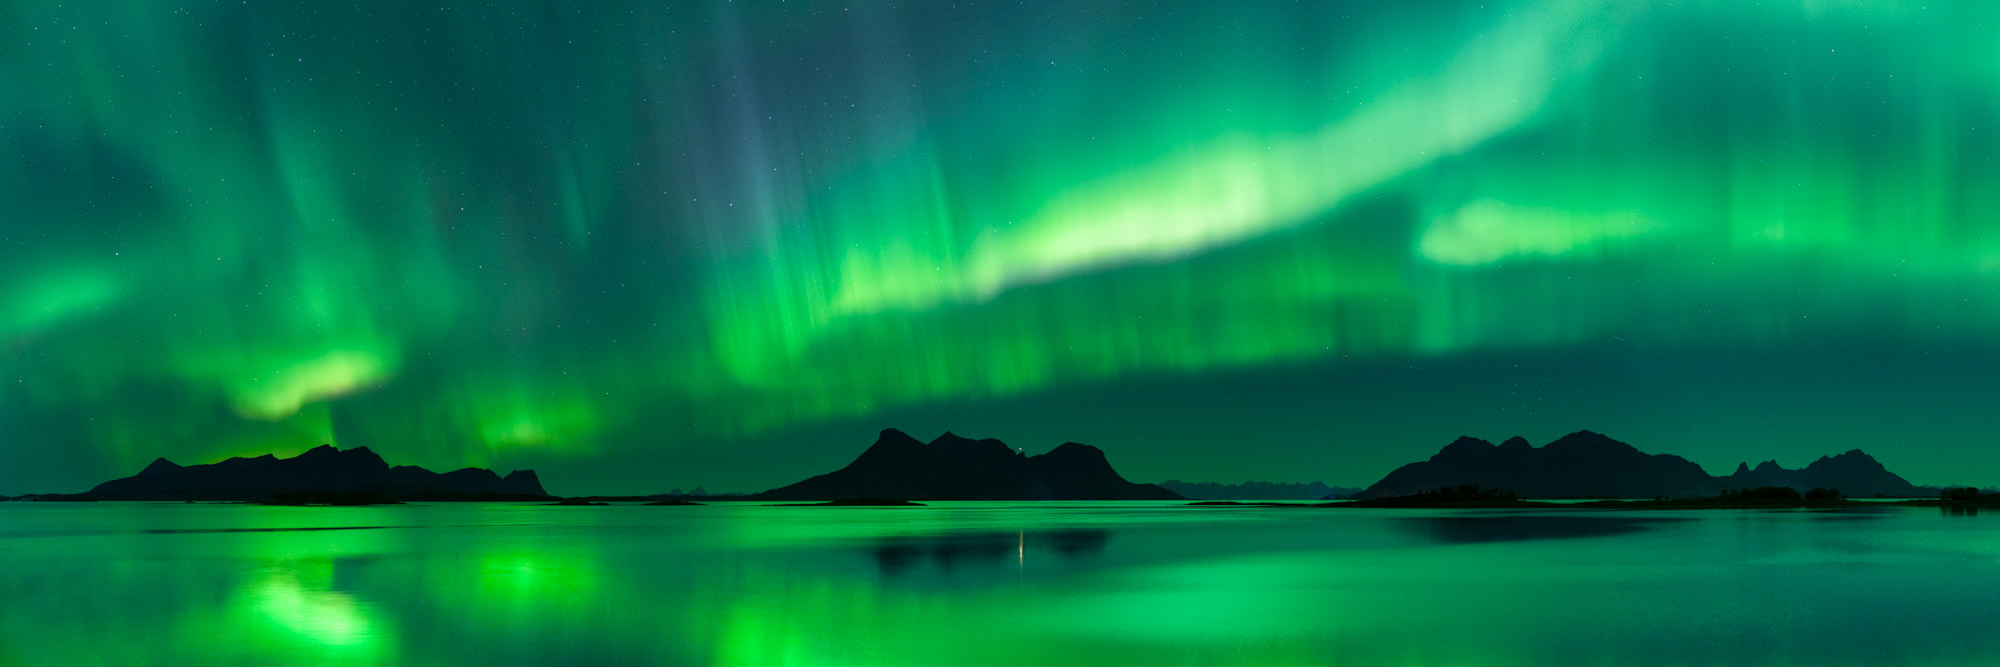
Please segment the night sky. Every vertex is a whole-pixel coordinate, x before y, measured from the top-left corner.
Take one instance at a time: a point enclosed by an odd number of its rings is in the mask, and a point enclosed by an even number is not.
[[[0,0],[0,493],[80,491],[164,456],[185,464],[331,444],[372,447],[394,463],[538,469],[554,494],[762,490],[842,465],[891,425],[926,440],[948,429],[1041,452],[1069,439],[1102,446],[1127,478],[1364,484],[1463,435],[1545,441],[1586,427],[1727,474],[1743,459],[1788,465],[1860,447],[1915,482],[2000,484],[2000,5],[1982,0],[1303,2],[573,2],[206,2]]]

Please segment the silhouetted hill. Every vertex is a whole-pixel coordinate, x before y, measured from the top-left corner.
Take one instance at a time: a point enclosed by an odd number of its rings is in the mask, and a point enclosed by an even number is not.
[[[1745,465],[1729,477],[1713,477],[1687,459],[1667,454],[1649,455],[1627,444],[1590,431],[1575,432],[1537,449],[1518,436],[1497,445],[1477,438],[1460,437],[1427,461],[1404,465],[1354,497],[1363,499],[1408,496],[1466,484],[1515,492],[1520,498],[1686,498],[1715,496],[1727,489],[1782,486],[1804,491],[1814,488],[1837,489],[1851,497],[1875,496],[1912,497],[1927,495],[1858,450],[1818,461],[1802,470],[1786,470],[1769,461],[1752,471]]]
[[[1249,481],[1239,484],[1223,484],[1211,482],[1184,482],[1176,480],[1168,480],[1158,485],[1190,499],[1237,500],[1288,500],[1321,499],[1344,490],[1328,486],[1321,482],[1301,483],[1280,483]],[[1352,493],[1360,489],[1346,490]]]
[[[1833,457],[1822,457],[1800,470],[1787,470],[1773,461],[1765,461],[1753,469],[1741,462],[1735,474],[1722,478],[1725,488],[1788,487],[1801,491],[1816,488],[1838,489],[1849,497],[1931,497],[1937,494],[1911,484],[1903,478],[1889,471],[1880,463],[1857,448]]]
[[[398,500],[475,500],[544,499],[548,497],[533,471],[521,470],[502,477],[487,469],[469,468],[441,474],[413,466],[391,467],[366,447],[340,450],[325,444],[292,458],[282,459],[267,455],[251,458],[233,458],[213,464],[181,466],[161,457],[134,476],[109,481],[73,498],[93,500],[163,500],[266,501],[282,498],[347,496],[377,496]]]
[[[837,471],[748,497],[757,500],[833,500],[857,498],[908,500],[1170,500],[1182,497],[1156,485],[1130,483],[1113,470],[1100,449],[1068,442],[1042,455],[1026,456],[995,439],[972,440],[947,432],[926,445],[896,429],[885,429],[874,444],[851,463]]]

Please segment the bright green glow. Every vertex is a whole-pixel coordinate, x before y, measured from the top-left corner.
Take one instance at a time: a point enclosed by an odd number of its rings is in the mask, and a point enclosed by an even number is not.
[[[1543,106],[1555,83],[1585,68],[1615,31],[1616,19],[1597,10],[1613,1],[1562,0],[1527,4],[1522,10],[1466,43],[1439,72],[1383,90],[1350,115],[1322,129],[1299,136],[1268,137],[1228,135],[1109,176],[1063,190],[1018,227],[988,229],[974,239],[959,269],[935,279],[936,263],[920,259],[905,246],[890,244],[882,258],[870,261],[864,251],[849,253],[835,305],[845,311],[869,312],[886,308],[923,308],[945,299],[985,299],[1013,285],[1044,282],[1110,264],[1168,260],[1315,220],[1346,199],[1434,162],[1459,155],[1526,121]]]
[[[490,447],[514,447],[587,442],[599,418],[587,397],[577,395],[537,397],[516,393],[499,397],[489,404],[480,405],[479,412],[480,436]]]
[[[352,647],[370,640],[377,630],[351,597],[323,590],[310,590],[304,587],[295,575],[288,573],[272,573],[245,592],[253,601],[249,603],[257,615],[308,640],[330,647]]]
[[[73,464],[78,487],[166,455],[185,462],[341,441],[433,467],[700,451],[731,439],[871,415],[976,408],[981,401],[1121,383],[1198,384],[1221,374],[1536,351],[1627,340],[1640,352],[1773,351],[1833,343],[1988,346],[2000,332],[2000,163],[2000,66],[1989,35],[2000,8],[1977,2],[1662,3],[1580,0],[1254,6],[1183,2],[1140,20],[1089,2],[1053,17],[997,6],[906,6],[867,1],[837,15],[792,5],[599,3],[570,15],[512,3],[353,3],[337,9],[125,0],[110,6],[0,1],[0,392],[0,490],[26,492],[25,461]]]
[[[70,270],[53,272],[39,277],[41,281],[21,287],[0,313],[0,334],[10,335],[28,333],[107,306],[116,300],[123,286],[104,273]]]
[[[1659,226],[1638,213],[1624,212],[1605,214],[1587,213],[1561,209],[1525,208],[1492,201],[1482,201],[1469,204],[1448,216],[1431,224],[1418,241],[1418,252],[1427,259],[1444,264],[1477,265],[1517,256],[1559,256],[1608,241],[1645,234]]]
[[[366,352],[335,351],[322,356],[274,370],[269,378],[253,378],[234,391],[238,409],[248,417],[264,419],[281,418],[295,413],[302,405],[340,396],[364,386],[378,382],[387,377],[388,369],[384,359]]]

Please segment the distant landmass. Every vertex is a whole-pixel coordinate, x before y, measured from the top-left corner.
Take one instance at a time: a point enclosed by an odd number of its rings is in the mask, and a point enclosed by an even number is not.
[[[1128,482],[1111,467],[1101,449],[1077,443],[1065,443],[1044,454],[1028,457],[996,439],[971,440],[948,432],[926,444],[896,429],[885,429],[873,445],[842,469],[748,497],[755,500],[830,500],[859,499],[916,500],[1175,500],[1183,497],[1161,486]]]
[[[1836,489],[1851,497],[1935,497],[1939,494],[1933,489],[1915,486],[1890,471],[1866,453],[1856,449],[1834,456],[1823,456],[1802,469],[1788,470],[1771,461],[1765,461],[1752,468],[1746,463],[1741,463],[1732,475],[1721,478],[1725,489],[1741,489],[1761,487],[1789,487],[1802,492],[1815,488]]]
[[[343,450],[325,444],[288,459],[270,455],[232,458],[213,464],[182,466],[160,457],[135,476],[108,481],[87,492],[47,498],[69,500],[264,501],[311,501],[322,499],[337,503],[363,497],[400,501],[431,501],[549,499],[536,474],[530,470],[515,471],[503,477],[487,469],[469,468],[441,474],[416,466],[391,466],[366,447]]]
[[[1948,489],[1939,499],[1901,499],[1886,503],[1858,501],[1846,498],[1839,491],[1820,488],[1801,493],[1789,487],[1764,487],[1730,490],[1713,497],[1658,499],[1601,499],[1570,503],[1520,499],[1514,492],[1480,488],[1474,485],[1459,485],[1416,494],[1339,502],[1305,503],[1217,501],[1193,502],[1189,506],[1336,509],[1392,508],[1467,509],[1527,508],[1559,510],[1642,510],[1833,509],[1903,507],[1940,507],[1953,514],[1976,514],[1981,507],[2000,506],[2000,496],[1982,495],[1977,488]]]
[[[703,487],[697,486],[691,491],[683,491],[677,487],[661,494],[654,494],[648,498],[671,498],[702,497],[719,498],[751,495],[744,492],[709,492]]]
[[[1788,470],[1769,460],[1753,468],[1741,464],[1732,476],[1712,477],[1693,462],[1668,454],[1648,455],[1630,445],[1590,431],[1577,431],[1537,449],[1518,436],[1497,445],[1482,439],[1461,436],[1427,461],[1404,465],[1353,497],[1363,499],[1409,496],[1462,485],[1473,485],[1514,492],[1521,498],[1687,498],[1716,496],[1724,490],[1764,487],[1789,487],[1802,492],[1815,488],[1837,489],[1848,497],[1928,497],[1936,494],[1911,484],[1859,450],[1820,459],[1802,469]]]
[[[1282,483],[1249,481],[1238,484],[1225,484],[1210,482],[1187,482],[1176,480],[1168,480],[1158,485],[1190,499],[1215,500],[1283,500],[1326,499],[1330,497],[1344,497],[1363,490],[1358,488],[1330,487],[1319,481],[1307,483]]]

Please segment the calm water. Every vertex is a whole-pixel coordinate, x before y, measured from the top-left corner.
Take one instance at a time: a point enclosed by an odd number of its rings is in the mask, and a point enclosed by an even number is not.
[[[1992,665],[2000,658],[2000,516],[1951,516],[1934,509],[1805,512],[1400,511],[1213,509],[1142,503],[953,503],[924,508],[411,506],[318,509],[201,505],[0,503],[0,665],[176,664],[477,665],[598,664],[731,665],[1233,664],[1390,665]]]

